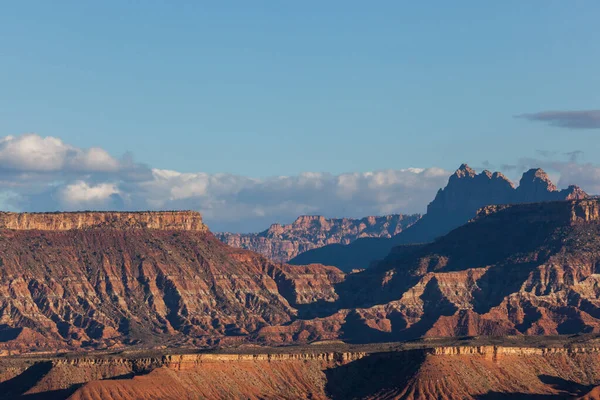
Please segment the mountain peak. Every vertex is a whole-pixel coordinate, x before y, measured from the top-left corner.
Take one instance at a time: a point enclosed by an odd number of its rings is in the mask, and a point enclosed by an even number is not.
[[[540,193],[557,192],[558,188],[554,185],[545,171],[540,168],[532,168],[523,174],[517,189],[519,193],[523,196],[523,200],[528,202],[536,200]]]
[[[476,172],[470,167],[465,163],[463,163],[455,172],[453,175],[459,178],[466,177],[472,177],[476,176]]]

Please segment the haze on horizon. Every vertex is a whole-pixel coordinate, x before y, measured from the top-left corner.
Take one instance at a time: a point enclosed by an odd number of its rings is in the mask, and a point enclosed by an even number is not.
[[[600,166],[594,156],[600,151],[600,80],[596,78],[600,63],[597,17],[600,5],[591,1],[571,3],[557,1],[484,3],[469,1],[439,6],[385,1],[374,7],[358,1],[309,2],[270,5],[234,2],[235,6],[218,4],[152,2],[140,7],[114,0],[98,3],[32,1],[6,4],[0,17],[0,117],[0,209],[26,211],[101,209],[193,209],[201,211],[212,230],[258,231],[275,222],[289,223],[302,214],[321,214],[332,217],[421,212],[453,171],[464,161],[476,169],[501,170],[515,182],[525,169],[542,166],[561,187],[576,183],[589,193],[600,193]]]

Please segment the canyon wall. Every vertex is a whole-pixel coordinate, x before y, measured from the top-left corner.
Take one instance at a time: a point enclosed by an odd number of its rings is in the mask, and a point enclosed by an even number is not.
[[[39,396],[52,395],[56,398],[123,400],[134,398],[177,399],[181,398],[246,399],[285,398],[340,399],[354,398],[359,399],[481,399],[502,397],[527,397],[539,395],[573,398],[592,393],[600,382],[600,348],[583,344],[577,347],[560,347],[448,346],[409,350],[374,352],[319,352],[240,354],[182,354],[132,359],[116,356],[105,358],[91,357],[43,361],[33,365],[18,377],[23,382],[30,379],[24,387],[14,386],[15,380],[0,382],[2,393],[12,395]]]
[[[503,205],[492,205],[483,207],[477,211],[476,219],[486,217],[486,221],[494,223],[495,219],[504,218],[506,223],[510,223],[510,219],[518,218],[521,221],[528,221],[531,223],[536,223],[544,221],[549,223],[572,224],[592,223],[600,221],[600,203],[595,199],[577,201],[538,203],[524,204],[516,206],[511,204]]]
[[[139,228],[169,230],[187,230],[204,232],[209,230],[203,223],[201,214],[193,211],[161,211],[159,212],[77,212],[43,213],[22,213],[0,212],[0,229],[60,231],[76,229],[102,228],[125,229]]]
[[[300,216],[290,225],[273,224],[268,230],[258,233],[243,234],[235,233],[215,233],[219,239],[230,246],[246,249],[257,252],[275,261],[286,262],[299,254],[309,250],[331,244],[348,244],[359,238],[389,238],[399,233],[416,222],[421,217],[418,215],[397,215],[371,216],[360,219],[342,218],[326,218],[322,216]]]

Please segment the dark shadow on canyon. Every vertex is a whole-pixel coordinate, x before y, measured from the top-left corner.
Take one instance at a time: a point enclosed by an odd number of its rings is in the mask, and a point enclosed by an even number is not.
[[[363,358],[335,368],[325,370],[327,381],[325,389],[329,397],[334,400],[361,398],[380,392],[394,391],[405,387],[410,379],[418,369],[425,358],[425,352],[416,350],[399,353],[380,353],[367,356]]]

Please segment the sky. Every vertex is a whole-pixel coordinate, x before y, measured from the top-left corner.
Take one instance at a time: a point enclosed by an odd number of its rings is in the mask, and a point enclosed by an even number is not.
[[[592,193],[600,193],[598,166],[600,122],[600,2],[594,1],[509,0],[500,2],[316,1],[291,2],[243,1],[33,1],[3,2],[0,17],[0,208],[20,211],[93,208],[156,209],[184,207],[201,210],[213,230],[247,231],[264,229],[272,222],[291,222],[298,214],[313,213],[338,216],[421,212],[450,175],[463,161],[478,169],[501,170],[516,181],[525,168],[542,165],[562,187],[576,182]]]

